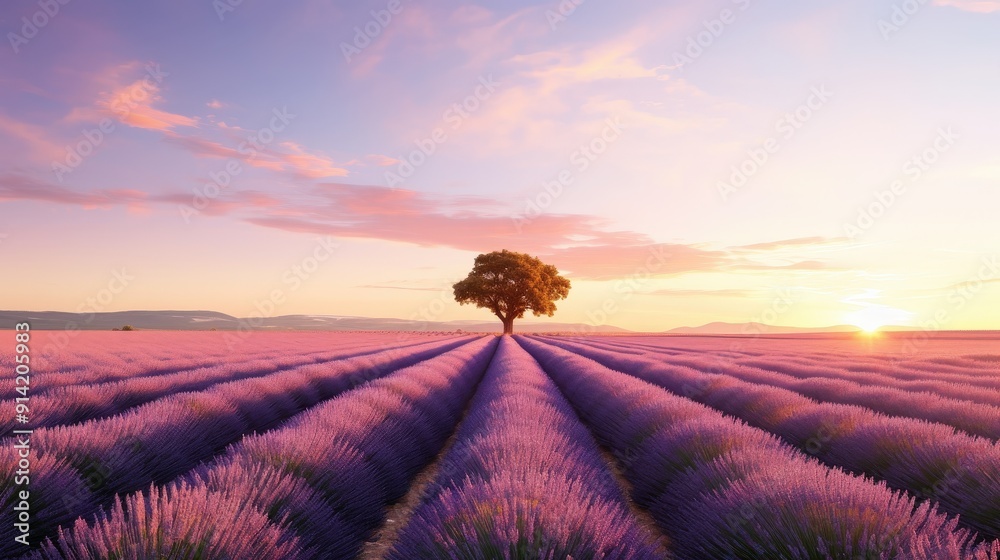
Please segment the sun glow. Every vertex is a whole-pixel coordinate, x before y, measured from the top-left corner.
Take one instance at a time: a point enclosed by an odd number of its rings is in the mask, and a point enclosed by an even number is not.
[[[851,312],[845,316],[845,322],[849,324],[855,325],[862,329],[867,333],[875,333],[885,326],[894,325],[905,325],[909,323],[912,313],[904,310],[887,306],[874,304],[869,304],[861,309]]]

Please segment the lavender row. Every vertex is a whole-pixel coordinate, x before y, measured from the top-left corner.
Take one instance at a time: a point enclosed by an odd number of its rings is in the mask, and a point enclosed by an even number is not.
[[[92,511],[119,493],[135,491],[149,484],[167,482],[250,432],[270,429],[307,408],[394,370],[414,364],[466,343],[462,340],[433,343],[414,349],[392,350],[321,365],[280,372],[267,377],[224,383],[204,392],[176,394],[131,410],[122,415],[72,426],[36,430],[32,436],[32,452],[36,454],[31,473],[33,538],[46,535],[57,526]],[[13,545],[12,528],[5,514],[0,530],[0,557]],[[5,508],[12,503],[16,487],[10,477],[0,483],[0,498]],[[15,458],[11,454],[4,457],[5,467],[14,472]]]
[[[209,352],[220,352],[218,348],[195,347],[200,353],[190,357],[150,355],[140,354],[144,346],[131,342],[122,350],[115,352],[106,348],[92,355],[93,359],[81,363],[70,368],[59,362],[41,360],[34,369],[41,372],[32,388],[33,395],[40,396],[69,387],[90,386],[141,378],[154,378],[160,376],[170,376],[181,373],[205,371],[257,362],[270,363],[279,368],[289,367],[324,361],[331,351],[328,345],[320,349],[293,350],[269,347],[241,352],[236,362],[231,354],[215,355],[204,355]],[[337,353],[366,348],[377,348],[380,338],[350,336],[346,340],[338,341],[335,346]],[[5,391],[3,398],[14,398],[14,394]],[[182,347],[175,346],[175,351],[182,351]],[[164,335],[168,341],[171,335]]]
[[[765,356],[745,356],[733,359],[725,357],[719,361],[774,371],[799,377],[825,377],[844,378],[863,383],[878,384],[906,388],[916,386],[918,390],[928,390],[937,391],[938,387],[953,385],[965,390],[966,394],[973,395],[977,389],[1000,390],[1000,375],[986,364],[961,368],[942,365],[936,362],[924,363],[915,360],[887,363],[888,358],[882,361],[866,355],[864,359],[834,358],[815,354],[794,355],[778,355],[770,353]],[[678,356],[678,361],[684,358],[655,345],[641,345],[642,349]],[[684,356],[695,359],[704,359],[707,352],[687,352]],[[923,389],[919,388],[922,383],[934,384]],[[634,351],[636,346],[631,344],[630,349]],[[927,372],[919,368],[928,368]]]
[[[912,364],[908,361],[902,368],[877,365],[871,362],[831,361],[827,360],[818,365],[815,354],[802,357],[769,355],[765,358],[729,359],[717,353],[695,352],[679,355],[655,346],[645,345],[639,348],[621,346],[616,343],[587,341],[589,345],[597,348],[650,357],[668,355],[670,364],[687,366],[714,373],[763,375],[759,370],[810,381],[802,384],[790,383],[787,378],[775,384],[824,400],[826,395],[838,395],[846,399],[839,402],[872,407],[890,414],[907,416],[906,412],[928,413],[930,417],[914,416],[932,421],[948,423],[953,414],[959,413],[960,427],[975,434],[996,439],[998,430],[997,419],[1000,391],[991,387],[1000,388],[1000,377],[992,378],[981,375],[947,376],[928,373],[915,374],[905,368]],[[928,396],[922,393],[932,393],[943,401],[927,402]],[[921,402],[915,407],[906,400],[910,398],[918,398]],[[869,390],[862,387],[872,387],[871,391],[878,395],[865,395]],[[837,380],[834,385],[823,380]],[[911,397],[906,394],[917,393],[919,397]],[[961,416],[974,416],[970,421]],[[850,385],[843,385],[838,381],[847,381]],[[970,405],[976,403],[986,407]]]
[[[794,361],[807,366],[823,365],[860,372],[883,372],[893,375],[900,375],[917,379],[928,378],[983,380],[1000,373],[997,362],[985,361],[966,355],[939,356],[919,359],[911,354],[898,355],[890,353],[871,355],[848,356],[815,354],[806,352],[794,355]],[[771,354],[755,359],[766,360]]]
[[[716,351],[710,353],[722,356],[728,362],[735,361],[743,365],[792,374],[800,373],[806,376],[819,376],[841,372],[852,372],[863,376],[876,375],[900,381],[926,382],[931,381],[973,386],[996,390],[1000,389],[1000,373],[996,365],[964,357],[933,358],[927,361],[915,360],[899,361],[891,355],[865,355],[863,359],[814,353],[778,355],[774,352],[758,355],[747,353],[734,354]],[[641,349],[679,356],[703,357],[707,352],[689,349],[679,354],[674,347],[655,344],[630,344],[626,346],[617,341],[607,341],[618,348]]]
[[[702,360],[692,359],[682,361],[671,357],[671,362],[684,364],[696,370],[722,373],[748,382],[784,388],[819,401],[862,406],[892,416],[909,417],[953,426],[971,434],[996,440],[1000,438],[1000,407],[951,398],[929,391],[913,392],[886,386],[866,386],[846,379],[826,378],[815,378],[803,379],[779,373],[749,367],[717,365],[710,358]]]
[[[164,487],[120,498],[109,511],[102,511],[90,525],[83,519],[29,557],[34,559],[121,558],[244,558],[345,559],[354,557],[365,539],[384,517],[386,505],[402,496],[415,474],[439,452],[485,371],[496,342],[485,338],[381,378],[299,415],[283,429],[246,438],[217,459],[199,467]]]
[[[800,378],[818,377],[849,380],[864,385],[878,385],[916,392],[929,391],[953,398],[997,406],[1000,406],[1000,377],[991,379],[982,375],[955,375],[927,374],[915,375],[901,368],[881,368],[876,366],[860,367],[834,367],[830,365],[784,363],[771,359],[765,360],[755,359],[742,362],[742,365],[770,370]]]
[[[459,431],[455,445],[442,460],[441,469],[387,558],[393,560],[525,558],[563,558],[644,559],[664,558],[656,549],[654,536],[638,525],[628,508],[626,499],[598,450],[597,444],[551,381],[532,358],[509,337],[504,337]]]
[[[844,404],[821,403],[785,389],[749,383],[726,375],[702,373],[689,368],[675,367],[657,360],[628,356],[575,343],[547,341],[592,359],[612,369],[625,372],[717,409],[777,435],[828,464],[884,480],[890,486],[934,501],[943,511],[960,516],[961,524],[979,531],[984,538],[1000,538],[1000,448],[1000,444],[956,431],[953,427],[914,419],[889,417],[866,408]]]
[[[848,379],[838,378],[835,372],[826,372],[828,376],[821,378],[801,378],[777,372],[730,363],[715,356],[707,355],[684,357],[678,356],[662,357],[655,354],[646,354],[645,358],[668,360],[671,366],[691,368],[695,370],[725,374],[748,382],[784,388],[819,401],[861,406],[892,416],[915,418],[944,424],[958,428],[968,433],[995,440],[1000,439],[1000,407],[949,398],[933,392],[912,392],[887,386],[875,386],[863,385]]]
[[[41,428],[72,424],[122,413],[128,409],[174,393],[201,391],[220,383],[265,376],[280,371],[338,360],[377,352],[378,346],[369,344],[358,346],[351,346],[331,352],[325,352],[305,357],[295,356],[237,362],[212,367],[154,376],[141,376],[107,383],[63,386],[40,395],[33,395],[31,401],[31,425],[35,428]],[[11,416],[0,421],[0,432],[5,434],[19,426]],[[8,403],[0,400],[0,407]],[[12,401],[8,409],[14,409]]]
[[[633,498],[652,513],[661,529],[670,536],[680,559],[723,558],[750,559],[903,558],[994,559],[1000,550],[996,545],[971,545],[972,536],[926,502],[922,505],[877,483],[826,467],[792,449],[773,436],[699,404],[565,350],[520,336],[519,341],[535,356],[602,441],[616,453],[633,487]]]
[[[150,377],[231,364],[235,354],[241,361],[272,360],[290,365],[309,362],[300,360],[330,352],[331,348],[343,349],[377,346],[385,340],[384,336],[350,333],[326,333],[321,336],[316,333],[255,333],[253,337],[239,338],[238,334],[219,332],[149,332],[115,333],[96,331],[65,333],[54,331],[36,331],[32,337],[33,370],[46,373],[33,380],[32,393],[37,396],[60,387],[110,382],[136,377]],[[0,389],[0,398],[10,399],[17,395],[8,387]],[[241,342],[237,347],[232,345],[232,337]]]
[[[40,331],[33,333],[34,369],[46,375],[38,377],[32,388],[33,394],[40,395],[60,387],[84,384],[101,383],[141,376],[152,376],[223,365],[232,362],[232,357],[223,347],[194,344],[189,339],[183,344],[172,343],[173,337],[164,334],[160,343],[154,345],[145,340],[135,341],[135,333],[125,334],[130,339],[122,346],[110,346],[111,340],[95,341],[94,345],[80,348],[70,344],[60,353],[45,352],[47,339],[70,335],[64,333]],[[244,360],[268,359],[279,359],[282,355],[278,348],[249,349],[241,355]],[[17,395],[5,387],[0,398],[9,399]],[[77,335],[90,338],[100,333],[90,332]],[[326,350],[317,350],[310,353],[319,353]]]

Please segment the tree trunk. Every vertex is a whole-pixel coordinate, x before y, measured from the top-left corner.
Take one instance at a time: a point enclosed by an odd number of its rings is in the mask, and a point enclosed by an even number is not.
[[[503,335],[513,335],[513,324],[514,318],[508,318],[506,319],[502,319],[503,327]]]

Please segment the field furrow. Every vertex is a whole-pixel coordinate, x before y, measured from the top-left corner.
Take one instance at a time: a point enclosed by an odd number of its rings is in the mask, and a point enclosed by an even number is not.
[[[885,486],[823,466],[765,432],[729,418],[719,412],[555,346],[535,339],[518,339],[536,357],[598,437],[616,453],[634,487],[633,498],[652,512],[663,531],[670,536],[680,558],[803,559],[890,557],[913,558],[989,558],[996,554],[996,546],[970,546],[970,533],[959,528],[928,504],[917,506],[912,498],[891,491]]]
[[[339,360],[376,353],[386,349],[383,344],[368,343],[360,345],[347,345],[343,348],[305,356],[229,363],[213,367],[153,376],[141,376],[105,383],[67,385],[32,397],[30,412],[34,429],[73,424],[123,413],[129,409],[174,393],[203,391],[217,384],[244,379],[262,378],[275,373],[330,363]],[[15,418],[5,418],[0,423],[0,429],[4,434],[16,427]],[[430,341],[423,339],[418,342],[394,347],[401,349],[442,342],[449,339]],[[0,401],[0,405],[13,409],[13,401]]]
[[[155,557],[351,559],[383,517],[387,505],[404,494],[414,476],[434,457],[457,424],[460,414],[490,361],[497,341],[483,338],[402,369],[302,413],[282,429],[246,438],[223,455],[162,488],[120,497],[110,509],[102,510],[89,525],[83,518],[28,558]],[[250,525],[259,538],[248,538],[239,530]],[[174,524],[179,516],[184,526],[180,532]],[[214,508],[192,509],[202,504],[213,504]]]
[[[36,456],[32,476],[34,483],[33,532],[36,538],[47,536],[58,526],[86,514],[107,503],[117,494],[135,491],[154,483],[166,482],[214,455],[247,434],[270,429],[318,403],[398,369],[410,366],[470,342],[460,340],[433,343],[414,349],[393,349],[313,367],[277,373],[266,377],[225,383],[202,392],[177,394],[133,409],[122,415],[71,426],[39,429],[31,435]],[[0,555],[9,554],[16,545],[10,533],[14,527],[6,523],[0,530]],[[0,493],[5,508],[14,501],[14,480],[6,479]],[[5,455],[10,472],[14,472],[15,457]]]
[[[887,415],[914,418],[949,425],[974,435],[996,440],[1000,439],[1000,407],[947,397],[938,392],[925,391],[913,392],[892,387],[858,383],[852,380],[839,378],[829,375],[817,378],[803,378],[754,367],[749,367],[719,359],[715,356],[667,356],[654,352],[638,354],[638,356],[662,362],[673,367],[688,368],[701,372],[723,374],[752,383],[784,388],[819,401],[855,405],[869,408]]]
[[[35,371],[44,373],[33,386],[33,393],[37,396],[68,387],[93,385],[142,378],[153,378],[193,372],[197,373],[218,368],[231,368],[253,363],[268,363],[279,368],[290,367],[323,361],[333,347],[341,351],[396,347],[446,338],[409,334],[389,340],[387,336],[356,334],[352,333],[322,337],[305,337],[302,341],[290,340],[283,344],[269,340],[259,348],[254,337],[234,346],[225,336],[236,336],[230,333],[199,333],[203,337],[209,337],[210,347],[204,339],[189,349],[191,333],[128,333],[123,336],[131,337],[154,334],[180,351],[178,355],[164,354],[158,343],[152,350],[147,338],[137,341],[121,340],[122,347],[83,346],[97,333],[78,333],[79,339],[73,339],[73,344],[47,357],[43,349],[36,358]],[[3,387],[3,399],[11,399],[16,395],[9,387]],[[42,332],[39,344],[44,350],[46,333]],[[209,355],[188,355],[193,351],[202,351]],[[77,353],[83,353],[84,362]]]
[[[676,394],[710,406],[772,433],[830,465],[883,480],[890,486],[935,503],[945,512],[959,516],[962,524],[991,539],[1000,538],[1000,445],[990,440],[967,435],[948,426],[913,419],[890,417],[862,407],[819,402],[785,389],[749,383],[724,374],[712,374],[674,367],[661,361],[599,349],[577,342],[546,340],[548,344],[569,350],[592,359],[613,370],[624,372],[663,387]]]
[[[438,474],[387,557],[392,560],[416,560],[464,558],[601,558],[613,560],[665,558],[664,552],[658,551],[654,536],[641,527],[628,508],[627,501],[595,443],[572,409],[535,361],[509,337],[504,337],[466,420],[462,423],[456,444],[443,459]]]

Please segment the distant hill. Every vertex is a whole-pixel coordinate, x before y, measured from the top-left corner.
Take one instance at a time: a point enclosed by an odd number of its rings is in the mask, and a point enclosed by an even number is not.
[[[129,311],[85,314],[64,312],[0,311],[0,329],[12,329],[14,324],[27,320],[35,330],[109,330],[127,325],[146,330],[232,330],[250,328],[257,330],[397,331],[456,331],[497,333],[502,331],[501,322],[468,320],[433,322],[389,318],[319,315],[290,315],[265,318],[239,318],[214,311]],[[766,335],[834,333],[855,333],[862,330],[855,326],[847,325],[807,328],[767,325],[760,323],[736,323],[715,322],[696,327],[679,327],[660,334],[681,335]],[[525,320],[515,323],[515,330],[522,333],[561,332],[616,334],[627,334],[635,332],[612,326],[592,327],[577,323],[544,323]],[[882,331],[906,331],[919,330],[913,327],[885,326]]]
[[[131,311],[83,314],[63,312],[0,311],[0,328],[13,328],[14,324],[27,320],[35,330],[109,330],[127,325],[146,330],[234,330],[248,327],[257,330],[311,330],[352,331],[357,330],[428,331],[502,332],[500,321],[462,321],[430,322],[400,319],[345,316],[293,315],[264,318],[238,318],[222,313],[207,311]],[[524,333],[547,332],[581,332],[626,333],[631,331],[611,326],[593,327],[572,323],[547,323],[520,321],[515,324],[515,330]]]
[[[746,335],[769,334],[794,334],[817,333],[854,333],[863,330],[858,327],[850,325],[839,325],[827,327],[811,327],[807,328],[801,327],[777,326],[753,322],[747,323],[712,322],[698,327],[679,327],[666,332],[672,334],[707,335]]]

